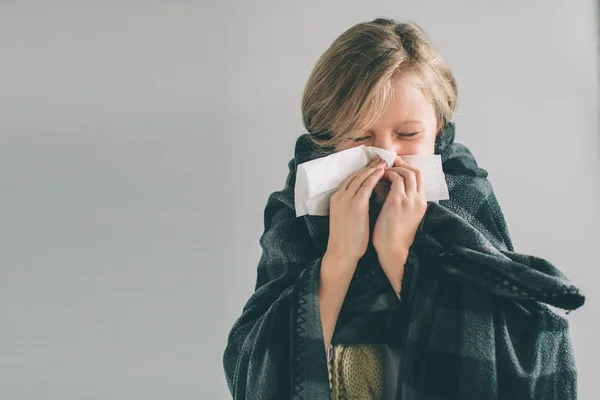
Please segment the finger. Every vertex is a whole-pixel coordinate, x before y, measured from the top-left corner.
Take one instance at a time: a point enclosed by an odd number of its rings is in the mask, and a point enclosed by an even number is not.
[[[366,179],[375,171],[380,168],[382,169],[386,166],[385,161],[382,161],[374,166],[370,166],[363,169],[356,175],[348,187],[347,191],[350,196],[354,197]]]
[[[395,170],[389,169],[385,172],[391,182],[390,190],[388,196],[389,197],[390,195],[400,197],[406,197],[405,187],[405,183],[404,178]]]
[[[366,170],[375,167],[382,161],[380,157],[376,155],[376,158],[371,161],[367,166],[358,170],[353,173],[348,177],[345,180],[340,186],[342,189],[346,191],[350,186],[356,177],[357,177]]]
[[[385,171],[384,167],[379,167],[368,176],[363,183],[356,193],[355,198],[363,200],[368,201],[377,183],[383,175]]]
[[[416,177],[417,187],[417,192],[421,193],[420,192],[424,189],[422,173],[418,168],[411,165],[407,163],[399,156],[397,156],[394,162],[394,167],[403,167],[415,172]]]
[[[396,172],[404,178],[405,191],[407,195],[412,194],[418,194],[417,178],[414,170],[409,169],[404,167],[392,167],[387,170],[392,170]]]
[[[362,172],[366,169],[369,169],[370,167],[374,167],[381,161],[382,161],[380,157],[377,155],[367,166],[356,171],[349,176],[344,180],[340,186],[341,191],[342,190],[348,190],[349,187],[355,178]]]

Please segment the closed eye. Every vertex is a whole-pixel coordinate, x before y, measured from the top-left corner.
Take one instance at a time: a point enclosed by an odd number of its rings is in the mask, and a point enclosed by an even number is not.
[[[414,132],[412,133],[405,134],[403,133],[398,133],[397,136],[404,137],[412,137],[418,134],[420,132]],[[361,142],[368,139],[371,136],[366,136],[368,137],[356,138],[355,137],[354,142]]]

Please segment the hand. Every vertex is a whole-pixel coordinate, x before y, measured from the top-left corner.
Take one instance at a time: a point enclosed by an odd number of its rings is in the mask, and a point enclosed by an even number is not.
[[[427,208],[425,189],[421,172],[416,168],[402,161],[401,157],[397,156],[392,167],[386,169],[384,177],[390,180],[391,184],[389,192],[382,207],[376,222],[373,233],[373,245],[377,253],[383,268],[403,268],[404,263],[397,260],[406,260],[408,251],[414,240],[415,234]],[[385,271],[387,275],[398,275],[390,271]]]
[[[356,263],[366,252],[369,241],[369,201],[374,187],[384,174],[384,167],[388,164],[377,156],[369,165],[357,171],[344,180],[330,199],[330,228],[327,251],[352,263]]]

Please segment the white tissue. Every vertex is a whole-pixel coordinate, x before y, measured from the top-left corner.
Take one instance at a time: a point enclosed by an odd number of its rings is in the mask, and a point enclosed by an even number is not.
[[[295,188],[295,205],[297,217],[307,214],[324,216],[329,214],[329,208],[330,198],[344,180],[358,170],[365,167],[378,155],[387,163],[388,167],[392,167],[397,153],[372,146],[362,145],[334,153],[325,157],[318,158],[298,165],[297,170]],[[442,168],[440,155],[415,155],[401,156],[405,162],[416,167],[421,171],[425,187],[427,201],[435,201],[449,199],[448,189]]]

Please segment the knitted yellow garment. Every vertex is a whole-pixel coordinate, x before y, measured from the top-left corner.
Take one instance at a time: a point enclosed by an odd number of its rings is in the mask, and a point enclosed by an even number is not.
[[[333,348],[332,358],[328,363],[329,380],[332,400],[348,400],[353,399],[370,400],[381,400],[383,397],[384,377],[382,356],[380,348],[374,345],[366,344],[357,344],[353,345],[335,344]]]

